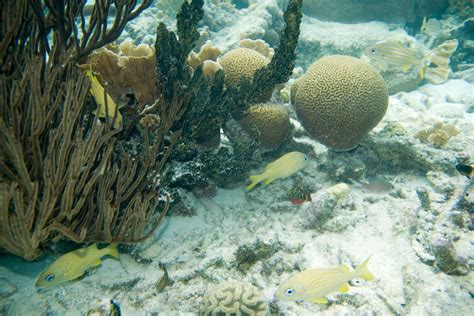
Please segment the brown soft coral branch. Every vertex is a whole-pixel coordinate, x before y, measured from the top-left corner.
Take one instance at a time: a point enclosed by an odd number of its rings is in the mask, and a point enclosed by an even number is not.
[[[131,154],[124,150],[123,140],[116,137],[121,130],[112,128],[109,121],[102,122],[90,112],[94,107],[89,91],[90,82],[75,64],[77,59],[119,35],[126,23],[149,5],[151,1],[144,1],[136,8],[136,1],[114,1],[116,18],[111,28],[107,28],[106,20],[112,1],[97,0],[87,28],[82,4],[77,1],[46,1],[46,11],[39,1],[19,1],[7,0],[0,4],[12,16],[31,21],[20,26],[13,20],[3,19],[9,23],[0,25],[1,60],[10,63],[1,67],[0,80],[0,248],[29,260],[35,259],[41,254],[42,248],[62,239],[68,239],[78,242],[136,242],[149,236],[163,220],[170,200],[163,201],[158,188],[159,175],[181,133],[170,131],[174,121],[182,115],[184,102],[175,95],[173,101],[153,108],[163,120],[152,134],[145,129],[145,147],[142,153]],[[80,40],[73,24],[78,12],[81,16],[81,30],[85,35]],[[54,36],[50,46],[46,35],[52,32]],[[170,141],[164,146],[163,141],[166,136]],[[162,212],[157,212],[157,206],[162,207]]]

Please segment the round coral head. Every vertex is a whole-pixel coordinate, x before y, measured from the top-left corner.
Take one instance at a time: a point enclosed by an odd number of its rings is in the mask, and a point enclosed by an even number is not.
[[[299,79],[291,89],[292,94],[291,98],[299,119],[304,127],[316,140],[329,147],[342,151],[350,150],[356,147],[362,140],[381,120],[385,115],[388,104],[388,93],[386,83],[377,71],[365,61],[348,56],[334,55],[320,59],[311,65],[305,75]]]

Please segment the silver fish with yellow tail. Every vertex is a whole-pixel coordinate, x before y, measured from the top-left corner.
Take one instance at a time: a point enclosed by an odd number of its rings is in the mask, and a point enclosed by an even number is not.
[[[425,18],[424,16],[420,30],[422,32],[428,34],[426,35],[434,36],[439,34],[442,30],[442,26],[440,21],[435,18],[431,18],[427,20],[426,16]]]
[[[441,83],[447,79],[449,74],[449,65],[450,57],[458,47],[458,41],[455,39],[446,41],[423,56],[418,58],[415,48],[406,47],[401,43],[397,41],[387,41],[370,46],[364,49],[364,54],[371,59],[375,60],[382,64],[386,64],[401,67],[402,71],[406,73],[413,68],[421,78],[425,78],[433,83],[437,84]]]
[[[308,161],[308,157],[303,153],[294,151],[286,154],[274,161],[268,164],[265,168],[264,172],[260,174],[256,175],[252,175],[248,178],[252,181],[246,188],[248,190],[252,189],[256,185],[263,180],[265,185],[270,184],[273,180],[290,176],[300,170],[306,165]]]
[[[77,278],[81,276],[90,268],[98,265],[102,263],[101,258],[107,255],[109,255],[119,259],[120,257],[116,244],[111,244],[107,247],[102,249],[98,249],[96,244],[92,244],[91,246],[70,252],[60,257],[43,272],[39,276],[36,286],[40,288],[45,288],[57,285]]]
[[[367,265],[371,255],[358,267],[352,271],[345,265],[341,265],[335,268],[323,269],[311,269],[300,272],[287,280],[281,284],[275,293],[275,297],[279,300],[286,301],[308,301],[319,304],[327,304],[328,300],[325,296],[335,291],[344,292],[349,291],[348,281],[358,277],[370,281],[374,279],[373,274],[368,270]]]

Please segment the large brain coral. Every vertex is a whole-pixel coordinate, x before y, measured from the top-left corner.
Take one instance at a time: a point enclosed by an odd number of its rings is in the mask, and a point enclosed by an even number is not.
[[[282,106],[274,104],[258,104],[250,106],[248,113],[241,121],[242,126],[248,131],[259,139],[261,146],[266,149],[273,149],[280,145],[285,139],[288,134],[290,127],[290,122],[288,113]]]
[[[316,140],[329,147],[342,151],[354,149],[364,137],[378,124],[385,114],[388,104],[388,93],[386,84],[383,79],[375,69],[365,62],[349,56],[333,55],[321,59],[312,64],[304,76],[299,79],[291,89],[291,99],[297,113],[298,117],[305,128]]]
[[[222,283],[207,291],[203,299],[199,314],[201,316],[222,316],[241,315],[258,316],[269,315],[268,305],[258,290],[258,289],[251,285],[243,282],[230,281]]]

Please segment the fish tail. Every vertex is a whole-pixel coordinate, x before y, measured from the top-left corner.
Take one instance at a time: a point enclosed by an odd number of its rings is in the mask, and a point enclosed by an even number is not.
[[[418,76],[421,78],[425,78],[426,74],[426,67],[427,69],[426,65],[423,65],[423,67],[421,67],[418,73]]]
[[[117,245],[116,243],[112,243],[103,250],[106,250],[106,254],[110,255],[118,259],[120,259],[120,254],[118,250]]]
[[[358,268],[357,266],[356,273],[357,275],[368,281],[374,280],[375,278],[373,274],[369,271],[367,266],[370,259],[372,255],[370,255]]]
[[[452,55],[456,50],[458,46],[458,42],[455,38],[455,40],[449,40],[444,42],[435,48],[427,55],[426,59],[428,65],[434,65],[437,67],[428,67],[426,70],[425,78],[432,82],[436,84],[440,83],[444,81],[448,78],[449,72],[449,67],[450,59]]]
[[[253,175],[249,176],[249,178],[252,183],[247,186],[246,189],[246,190],[250,190],[256,185],[263,180],[263,176],[261,175]]]

